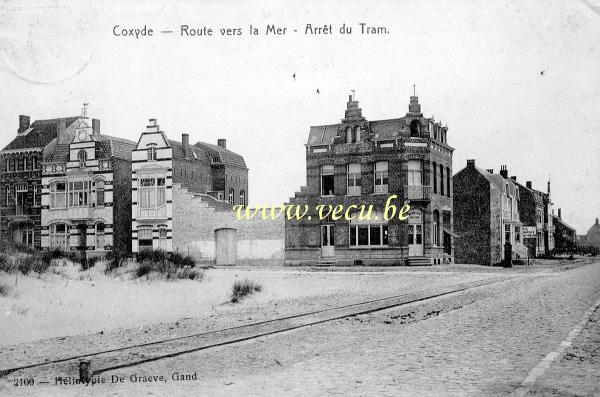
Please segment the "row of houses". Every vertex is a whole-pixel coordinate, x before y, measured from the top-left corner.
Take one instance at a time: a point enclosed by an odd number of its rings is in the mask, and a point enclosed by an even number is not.
[[[60,248],[64,250],[83,251],[92,256],[115,250],[126,253],[149,249],[185,252],[210,262],[216,259],[217,234],[226,242],[234,224],[230,209],[236,204],[246,205],[248,198],[248,169],[242,156],[228,149],[226,139],[219,139],[216,145],[202,142],[190,145],[188,133],[181,134],[181,141],[169,140],[154,118],[150,120],[136,142],[100,133],[100,120],[87,118],[87,108],[84,104],[81,116],[33,121],[27,116],[19,116],[17,135],[0,153],[0,231],[3,244],[22,245],[40,249]],[[257,225],[245,225],[246,233],[250,242],[276,232],[273,227],[262,225],[263,233],[249,233],[249,229]],[[249,246],[241,254],[262,258],[260,250]],[[228,249],[224,247],[223,252],[227,263]]]
[[[308,216],[301,219],[237,220],[231,207],[248,203],[248,169],[242,156],[228,149],[224,138],[215,145],[199,141],[192,145],[186,132],[179,141],[169,140],[155,118],[150,120],[136,142],[100,133],[100,120],[88,118],[85,104],[81,116],[35,121],[20,115],[17,136],[0,152],[0,231],[2,242],[45,249],[79,250],[94,255],[114,250],[128,253],[148,249],[183,251],[202,261],[221,264],[241,262],[287,264],[397,264],[420,265],[458,262],[463,263],[496,264],[509,258],[523,258],[548,255],[557,247],[566,249],[575,243],[576,233],[552,208],[550,181],[545,191],[536,190],[528,180],[523,186],[503,165],[498,173],[480,168],[470,159],[465,168],[453,176],[453,148],[448,141],[448,127],[432,117],[424,117],[417,95],[410,96],[407,113],[400,117],[382,120],[367,120],[353,95],[349,97],[341,122],[310,127],[306,146],[306,182],[286,204],[309,207]],[[319,219],[317,205],[372,206],[375,216],[370,219]],[[384,209],[392,196],[396,206],[411,205],[407,220],[384,218]]]
[[[553,252],[557,243],[563,248],[574,244],[575,231],[561,217],[559,208],[557,217],[553,213],[549,181],[546,191],[535,190],[529,180],[523,185],[502,166],[499,173],[478,168],[473,160],[469,160],[465,168],[453,176],[452,159],[454,148],[448,144],[448,127],[435,119],[424,116],[415,94],[410,98],[407,114],[398,118],[369,121],[364,117],[357,101],[353,96],[349,97],[344,116],[340,123],[311,126],[306,146],[306,185],[301,187],[288,202],[294,205],[308,205],[312,210],[317,204],[350,206],[373,205],[377,220],[361,221],[356,217],[346,220],[319,219],[314,210],[311,217],[286,221],[285,258],[287,264],[407,264],[412,265],[457,262],[463,263],[496,264],[509,259],[545,256]],[[391,196],[397,197],[397,202],[411,206],[408,220],[391,219],[386,221],[382,215],[387,199]]]

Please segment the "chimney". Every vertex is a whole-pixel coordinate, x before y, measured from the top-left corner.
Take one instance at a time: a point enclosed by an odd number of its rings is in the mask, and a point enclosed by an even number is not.
[[[526,181],[526,186],[528,189],[532,189],[532,182],[530,181]]]
[[[475,167],[475,160],[473,159],[468,159],[467,162],[467,167]]]
[[[92,127],[93,135],[96,137],[100,135],[100,120],[98,119],[92,119]]]
[[[57,120],[57,131],[58,143],[71,143],[73,136],[66,134],[66,120],[62,119]]]
[[[513,181],[517,181],[517,177],[516,176],[512,176],[510,177]]]
[[[493,169],[486,169],[487,172],[491,174],[493,174]]]
[[[30,117],[26,115],[19,115],[19,123],[18,134],[20,134],[27,130],[30,126]]]
[[[561,208],[558,208],[558,218],[561,219],[562,219],[561,214]]]
[[[185,133],[183,133],[182,136],[182,148],[185,156],[187,156],[189,152],[189,134]]]
[[[219,146],[225,149],[226,149],[226,139],[218,139],[217,143],[218,145]]]
[[[500,171],[500,175],[505,179],[509,178],[508,177],[508,174],[506,165],[502,165]]]

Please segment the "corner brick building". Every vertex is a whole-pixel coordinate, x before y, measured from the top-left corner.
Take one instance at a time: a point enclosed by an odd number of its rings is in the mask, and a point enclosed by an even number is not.
[[[403,117],[385,120],[369,121],[364,117],[357,101],[350,95],[344,117],[340,123],[310,127],[306,150],[307,184],[290,199],[289,205],[309,206],[311,219],[285,220],[285,264],[337,263],[342,264],[425,264],[448,262],[453,260],[452,237],[453,233],[452,188],[451,178],[453,149],[447,143],[447,129],[433,119],[423,117],[417,96],[410,97],[409,110]],[[362,221],[355,217],[351,220],[340,219],[334,222],[330,219],[320,220],[315,209],[318,204],[343,205],[345,209],[352,205],[372,205],[378,220]],[[398,220],[398,214],[387,222],[382,218],[386,202],[392,194],[398,197],[391,202],[399,208],[406,203],[412,207],[409,220]]]
[[[42,162],[51,155],[58,144],[70,143],[74,135],[75,126],[81,118],[77,116],[73,117],[39,120],[30,123],[30,116],[20,115],[17,135],[0,153],[0,239],[2,244],[21,245],[37,248],[41,248],[42,176]],[[93,130],[98,130],[100,125],[99,120],[91,120]]]
[[[475,165],[475,160],[467,160],[467,166],[453,177],[454,195],[454,224],[457,237],[455,241],[455,260],[459,263],[490,265],[499,263],[505,259],[504,244],[508,242],[512,247],[512,256],[516,258],[524,258],[528,257],[527,248],[522,244],[521,231],[522,225],[519,215],[519,190],[513,179],[508,178],[506,167],[502,166],[500,174],[494,174],[492,169],[482,170]]]
[[[85,113],[74,122],[54,148],[42,165],[41,236],[41,248],[46,249],[60,248],[64,250],[81,251],[89,255],[98,255],[114,249],[124,253],[130,252],[131,220],[131,151],[135,146],[135,142],[100,134],[99,122],[92,123],[87,117]]]

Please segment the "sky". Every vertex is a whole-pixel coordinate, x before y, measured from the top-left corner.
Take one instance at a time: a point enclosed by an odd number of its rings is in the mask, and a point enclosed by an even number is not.
[[[554,209],[562,208],[562,218],[583,235],[600,214],[600,25],[600,1],[349,1],[133,1],[117,2],[32,1],[24,5],[12,0],[0,1],[0,144],[3,148],[16,134],[19,114],[31,115],[32,120],[78,115],[83,102],[89,102],[88,116],[101,119],[101,130],[105,134],[137,140],[150,118],[156,118],[169,139],[181,140],[181,133],[188,133],[191,141],[215,142],[226,137],[228,148],[243,155],[249,169],[249,204],[281,204],[306,184],[305,147],[310,125],[335,124],[343,118],[348,96],[353,89],[367,120],[404,117],[415,84],[424,115],[448,125],[448,143],[454,147],[453,173],[460,171],[471,158],[479,167],[497,172],[503,164],[522,184],[531,179],[534,188],[544,190],[550,176]],[[154,29],[151,37],[114,36],[115,25],[121,29]],[[181,24],[196,29],[213,28],[213,36],[180,36]],[[332,35],[306,35],[306,25],[333,27]],[[361,35],[359,23],[386,28],[387,34]],[[284,35],[265,35],[267,24],[287,29]],[[241,28],[242,36],[221,36],[219,28]],[[352,35],[339,34],[341,24],[352,27]],[[249,36],[250,24],[259,30],[259,35]]]

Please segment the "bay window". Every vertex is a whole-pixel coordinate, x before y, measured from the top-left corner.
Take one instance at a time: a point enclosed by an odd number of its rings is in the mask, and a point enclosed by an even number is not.
[[[66,182],[57,182],[50,185],[50,208],[67,208],[67,195]]]
[[[139,214],[140,218],[149,218],[166,217],[166,178],[164,173],[158,172],[156,173],[145,173],[140,175],[138,183],[139,205]]]
[[[91,204],[92,200],[91,192],[92,182],[89,180],[78,180],[74,181],[70,181],[68,185],[68,203],[69,207],[76,207],[87,206]]]

